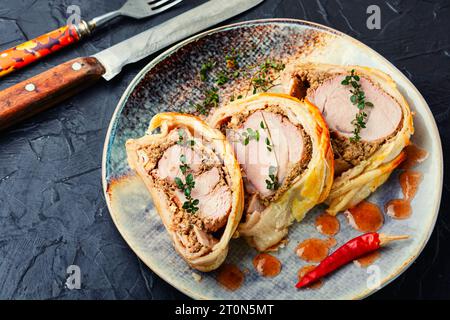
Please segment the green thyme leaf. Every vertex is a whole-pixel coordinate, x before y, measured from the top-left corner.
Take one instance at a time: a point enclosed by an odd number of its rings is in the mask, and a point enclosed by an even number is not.
[[[203,64],[202,64],[200,72],[200,77],[202,81],[206,81],[208,73],[209,73],[216,64],[215,62],[209,61]]]
[[[217,77],[216,81],[215,81],[217,85],[222,86],[227,83],[230,79],[228,75],[225,72],[221,71],[217,76]]]
[[[255,71],[251,79],[251,84],[253,87],[253,94],[256,94],[258,92],[266,92],[276,85],[274,83],[278,78],[272,74],[284,70],[285,66],[283,63],[274,61],[274,60],[267,59],[265,62],[257,66]]]
[[[189,213],[194,213],[199,210],[197,206],[200,200],[196,199],[193,199],[191,195],[192,189],[194,189],[195,185],[194,177],[192,173],[186,174],[189,167],[186,162],[186,157],[183,153],[180,157],[181,162],[180,169],[185,177],[185,183],[183,183],[182,179],[176,176],[174,180],[178,188],[182,191],[186,198],[186,200],[181,207]]]
[[[270,166],[269,169],[269,173],[268,175],[269,177],[270,178],[265,180],[266,184],[266,188],[270,190],[276,190],[280,187],[279,186],[278,180],[276,176],[277,167],[273,166]]]
[[[354,89],[349,91],[353,94],[350,97],[351,103],[357,107],[359,111],[355,116],[351,123],[354,126],[353,135],[350,139],[351,142],[356,142],[361,139],[360,135],[361,129],[366,128],[366,122],[368,115],[363,111],[365,107],[374,107],[373,103],[365,100],[365,94],[361,87],[360,82],[360,77],[355,74],[355,69],[351,69],[351,74],[346,76],[341,82],[342,85],[350,85]]]

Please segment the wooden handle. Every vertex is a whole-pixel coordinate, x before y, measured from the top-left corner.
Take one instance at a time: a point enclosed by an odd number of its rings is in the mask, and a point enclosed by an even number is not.
[[[98,60],[92,57],[84,57],[75,59],[57,66],[47,71],[4,90],[0,92],[0,131],[20,121],[36,114],[73,95],[91,84],[97,80],[104,74],[105,70]]]
[[[0,77],[4,76],[16,70],[24,67],[60,49],[70,45],[75,42],[79,41],[81,37],[75,25],[67,25],[19,45],[6,50],[0,53]]]

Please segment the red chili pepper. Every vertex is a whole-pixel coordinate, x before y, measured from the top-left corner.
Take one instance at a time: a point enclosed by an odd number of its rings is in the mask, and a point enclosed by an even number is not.
[[[408,236],[389,236],[373,232],[371,233],[367,233],[352,239],[340,247],[334,252],[326,258],[314,269],[301,278],[301,280],[297,283],[296,287],[299,288],[305,287],[344,265],[366,254],[374,251],[378,249],[382,246],[392,241],[404,239],[408,238]]]

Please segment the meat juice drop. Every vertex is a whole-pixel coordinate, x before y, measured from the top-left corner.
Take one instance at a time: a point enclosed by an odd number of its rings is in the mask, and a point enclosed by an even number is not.
[[[336,245],[336,241],[333,237],[326,240],[324,240],[317,238],[311,238],[305,240],[298,245],[295,251],[298,256],[302,259],[308,262],[320,262],[327,257],[330,249],[331,248]]]
[[[404,150],[406,153],[406,160],[401,164],[400,168],[403,169],[410,169],[424,161],[428,156],[428,152],[424,149],[420,148],[414,144],[411,144],[404,148]]]
[[[393,218],[399,220],[406,219],[410,217],[412,213],[412,208],[409,201],[408,201],[404,199],[394,199],[385,204],[385,209],[386,213]]]
[[[399,179],[403,195],[405,200],[410,201],[413,199],[417,192],[420,183],[422,179],[422,174],[417,171],[407,170],[400,174]]]
[[[382,226],[384,222],[384,217],[382,212],[380,208],[376,205],[368,201],[364,200],[354,207],[349,209],[345,212],[351,226],[355,229],[361,232],[375,232],[379,230]]]
[[[314,265],[305,265],[307,266],[303,266],[298,272],[298,281],[300,281],[303,277],[304,276],[311,271],[317,267]],[[311,289],[317,289],[323,286],[323,279],[320,279],[315,282],[306,287],[306,288]]]
[[[366,268],[374,263],[380,257],[380,253],[379,251],[376,251],[369,253],[355,260],[354,259],[354,263],[359,267],[362,268]]]
[[[394,199],[389,201],[385,206],[385,210],[388,215],[396,219],[405,219],[410,217],[412,210],[410,203],[414,197],[417,192],[420,183],[423,175],[419,172],[411,170],[406,170],[400,174],[399,179],[403,195],[403,199]]]
[[[411,168],[424,161],[428,156],[428,152],[425,150],[420,148],[413,144],[411,144],[405,148],[407,158],[401,166],[404,171],[399,176],[399,180],[403,195],[403,199],[395,199],[391,200],[385,204],[385,210],[388,215],[395,219],[406,219],[411,216],[412,212],[411,202],[417,192],[419,186],[422,179],[422,174],[417,171],[411,170]]]
[[[244,273],[235,265],[226,263],[219,268],[218,273],[216,279],[219,283],[221,285],[230,291],[234,291],[241,287],[244,280]]]
[[[340,224],[338,219],[334,216],[330,215],[326,213],[323,213],[317,217],[315,221],[316,229],[322,234],[329,236],[333,236],[337,234],[339,232],[340,228]]]
[[[281,262],[275,256],[265,253],[259,253],[253,260],[253,265],[257,272],[261,275],[267,277],[274,277],[278,275],[280,273],[281,269]]]

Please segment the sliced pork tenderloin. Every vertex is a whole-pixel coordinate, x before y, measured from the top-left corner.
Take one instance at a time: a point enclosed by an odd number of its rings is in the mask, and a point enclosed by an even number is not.
[[[326,201],[329,205],[327,211],[331,214],[335,214],[353,206],[368,196],[388,179],[390,174],[401,162],[404,157],[403,149],[410,143],[410,137],[414,131],[412,113],[407,102],[394,81],[388,74],[373,68],[358,66],[346,66],[316,63],[306,63],[298,61],[289,65],[281,76],[286,92],[295,97],[309,101],[318,107],[325,119],[329,128],[335,163],[335,179],[329,196]],[[358,96],[364,96],[364,102],[368,102],[361,112],[354,103]],[[355,92],[352,82],[359,84],[356,99],[351,97]],[[359,120],[355,120],[358,114]],[[354,133],[355,128],[358,135]]]
[[[236,157],[241,167],[246,195],[246,214],[238,230],[239,234],[245,236],[249,244],[262,251],[274,246],[287,235],[288,228],[295,218],[301,220],[308,210],[327,195],[332,182],[333,166],[328,130],[319,111],[309,103],[304,103],[284,95],[272,94],[260,94],[241,100],[219,109],[212,116],[210,122],[213,127],[222,130],[235,151]]]
[[[306,98],[319,108],[325,118],[330,130],[338,133],[346,137],[353,136],[354,125],[352,123],[359,110],[350,100],[351,94],[349,85],[345,86],[341,84],[346,75],[343,74],[330,77],[313,90],[309,90]],[[366,123],[366,127],[361,129],[360,136],[362,141],[374,142],[381,141],[392,135],[398,128],[401,123],[402,117],[402,110],[398,102],[371,81],[364,77],[360,77],[361,90],[365,93],[365,100],[372,103],[374,107],[365,107],[364,112],[368,115]]]
[[[214,232],[225,226],[231,207],[231,191],[221,178],[218,167],[213,167],[213,168],[197,175],[194,175],[195,183],[195,187],[191,193],[192,198],[199,200],[198,210],[197,215],[203,222],[205,229],[210,232]],[[179,190],[176,191],[177,201],[181,207],[186,200],[186,196]]]
[[[273,198],[277,196],[277,190],[286,183],[286,179],[293,168],[297,166],[306,166],[310,155],[311,148],[309,138],[303,134],[300,127],[293,124],[275,108],[271,111],[264,111],[258,110],[251,114],[229,132],[235,138],[231,139],[231,144],[235,151],[238,162],[241,164],[246,183],[245,182],[246,191],[251,194],[258,194],[262,199]],[[271,180],[269,176],[272,170],[276,180],[277,186],[272,188],[268,188],[267,180]],[[246,143],[245,140],[249,132],[257,133],[256,137],[252,137]],[[304,148],[304,144],[309,144],[308,148]],[[299,163],[303,160],[302,164]]]
[[[175,144],[166,150],[159,161],[155,174],[160,178],[171,184],[175,191],[175,201],[181,209],[187,199],[185,194],[181,190],[176,188],[175,181],[176,178],[184,179],[180,167],[182,164],[180,160],[181,155],[185,157],[187,163],[189,163],[189,168],[186,173],[190,173],[194,175],[195,186],[191,192],[191,198],[199,200],[197,216],[202,220],[205,231],[214,232],[223,227],[226,223],[231,207],[231,191],[222,177],[218,167],[205,168],[203,164],[203,157],[198,151],[192,148]]]

